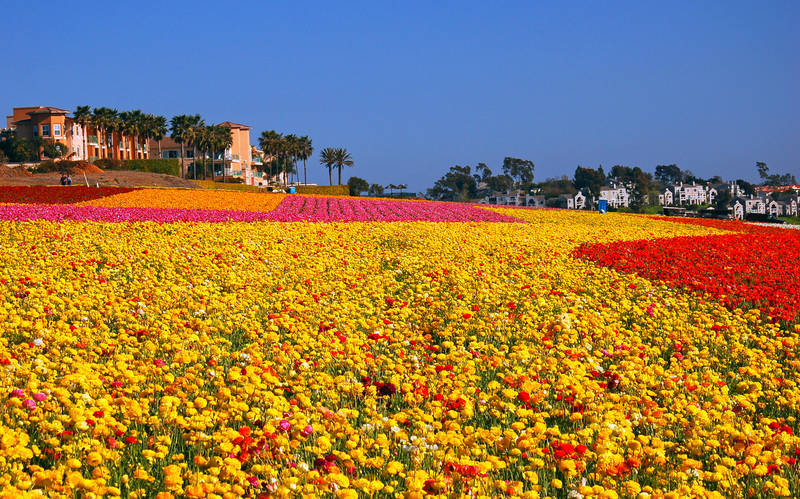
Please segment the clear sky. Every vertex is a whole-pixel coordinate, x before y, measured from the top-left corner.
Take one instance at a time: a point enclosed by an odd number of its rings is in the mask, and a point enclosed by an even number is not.
[[[739,2],[500,2],[435,1],[287,2],[238,1],[45,2],[5,0],[0,7],[4,51],[0,68],[0,109],[5,117],[14,106],[48,105],[73,109],[78,105],[105,106],[166,115],[200,113],[208,123],[228,120],[252,125],[251,142],[267,129],[310,136],[317,151],[324,147],[347,147],[356,163],[347,173],[380,183],[406,183],[417,192],[428,187],[452,165],[484,162],[497,171],[505,155],[534,160],[537,179],[573,173],[576,166],[638,165],[651,173],[657,164],[675,163],[701,176],[756,178],[755,161],[767,161],[772,173],[800,173],[800,1]],[[315,152],[309,180],[328,182]]]

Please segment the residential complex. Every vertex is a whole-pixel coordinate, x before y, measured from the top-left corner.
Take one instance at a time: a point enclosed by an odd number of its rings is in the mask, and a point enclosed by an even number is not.
[[[67,147],[66,158],[73,160],[83,160],[92,162],[98,159],[109,158],[118,160],[181,157],[181,145],[170,137],[166,137],[159,141],[128,135],[113,125],[107,130],[99,129],[92,124],[80,125],[71,115],[69,110],[48,106],[16,107],[6,119],[6,127],[16,132],[19,138],[40,142],[39,160],[44,159],[41,145],[47,142],[58,142]],[[263,153],[250,143],[250,126],[227,121],[220,124],[231,128],[232,144],[227,150],[206,153],[206,160],[213,161],[220,175],[224,164],[226,177],[237,178],[250,185],[267,184],[267,175],[256,169],[264,163]],[[199,152],[189,145],[184,144],[184,167],[202,158]]]
[[[92,161],[103,158],[122,159],[149,159],[147,144],[118,130],[99,131],[95,126],[88,124],[84,127],[69,116],[70,111],[50,106],[34,106],[32,107],[16,107],[6,119],[6,127],[17,132],[18,137],[29,140],[38,140],[62,143],[66,146],[68,159]]]

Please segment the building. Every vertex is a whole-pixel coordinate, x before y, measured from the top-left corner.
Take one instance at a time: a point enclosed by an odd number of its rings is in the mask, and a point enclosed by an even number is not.
[[[261,185],[266,181],[267,176],[255,168],[263,164],[263,159],[260,155],[254,158],[254,152],[260,152],[250,144],[250,126],[227,121],[219,124],[231,128],[231,145],[224,151],[210,151],[205,153],[205,159],[209,165],[214,164],[215,175],[223,176],[223,167],[225,176],[236,179],[241,179],[243,183],[250,185]],[[149,140],[149,148],[159,157],[181,159],[181,144],[177,143],[172,137],[166,137],[160,141]],[[183,162],[185,167],[189,167],[195,160],[202,161],[204,153],[184,144]]]
[[[673,189],[673,203],[679,205],[696,205],[712,203],[717,195],[717,190],[703,185],[697,185],[696,183],[688,184],[681,183],[670,187]]]
[[[493,193],[479,201],[482,204],[516,206],[520,206],[537,207],[541,208],[545,207],[545,197],[541,195],[535,195],[519,190],[512,190],[501,193]]]
[[[570,197],[568,200],[567,206],[569,209],[573,209],[582,210],[586,208],[586,202],[587,198],[583,191],[578,191],[575,195]]]
[[[599,200],[606,200],[609,207],[617,208],[622,207],[628,207],[629,205],[630,196],[626,187],[612,184],[613,185],[601,187],[600,192]]]
[[[146,142],[134,136],[129,136],[118,130],[111,129],[98,131],[94,125],[83,126],[77,123],[69,115],[70,111],[50,106],[15,107],[10,115],[6,119],[8,128],[14,130],[18,137],[29,140],[37,140],[62,143],[67,147],[67,159],[90,161],[102,158],[110,158],[119,160],[132,159],[149,159],[149,152]],[[40,147],[40,160],[44,158]]]
[[[672,206],[674,202],[674,198],[672,190],[670,188],[666,188],[664,192],[659,194],[659,204],[662,206]]]

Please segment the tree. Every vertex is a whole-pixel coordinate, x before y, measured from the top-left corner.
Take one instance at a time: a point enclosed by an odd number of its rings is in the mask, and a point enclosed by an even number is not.
[[[3,150],[0,150],[0,166],[5,166],[7,163],[8,158],[7,157]]]
[[[321,165],[325,166],[328,170],[329,174],[329,183],[332,187],[332,171],[336,162],[336,149],[332,148],[324,148],[321,152],[319,161]]]
[[[225,165],[225,151],[232,146],[233,140],[232,130],[229,126],[221,125],[217,125],[212,128],[211,136],[212,134],[211,140],[213,145],[213,149],[222,151],[222,157],[223,167],[222,171],[223,177],[223,184],[226,180]],[[212,170],[213,168],[213,161],[212,163]]]
[[[302,136],[299,140],[298,158],[303,160],[304,174],[304,184],[307,185],[307,172],[306,161],[310,158],[313,153],[313,149],[312,140],[307,136]]]
[[[775,186],[792,185],[797,183],[796,178],[791,174],[770,174],[768,166],[765,162],[755,162],[760,176],[763,181],[762,185],[768,186],[770,185]]]
[[[344,148],[337,148],[335,155],[335,165],[338,170],[338,185],[342,185],[341,180],[342,167],[346,166],[352,167],[354,164],[351,154]]]
[[[43,155],[48,158],[52,160],[61,158],[68,153],[68,149],[65,144],[58,142],[46,142],[43,146]]]
[[[161,141],[168,132],[166,117],[158,115],[149,115],[150,125],[149,132],[150,130],[149,138],[156,141],[158,145],[158,157],[162,157]]]
[[[683,181],[683,173],[679,167],[675,164],[671,164],[669,165],[657,165],[655,171],[655,179],[665,185],[673,184],[677,184]]]
[[[715,199],[714,203],[716,210],[726,210],[729,204],[732,200],[731,189],[721,189],[718,193]]]
[[[83,141],[83,160],[88,161],[88,138],[87,134],[88,126],[91,122],[92,118],[91,106],[77,106],[73,114],[73,120],[81,126]]]
[[[361,192],[368,191],[370,187],[369,183],[365,180],[361,178],[357,177],[350,177],[347,183],[351,196],[359,196]]]
[[[746,196],[751,196],[755,194],[755,187],[750,183],[742,179],[736,179],[736,183],[740,188]]]
[[[181,177],[185,179],[186,175],[184,164],[185,152],[185,145],[191,141],[192,132],[192,128],[200,125],[203,121],[199,115],[177,115],[170,120],[171,134],[174,141],[180,145],[181,149]]]
[[[369,186],[369,190],[368,192],[370,196],[379,196],[383,194],[384,192],[384,187],[379,184],[372,184]]]
[[[284,138],[284,152],[286,160],[284,163],[284,172],[285,184],[288,186],[290,182],[290,177],[296,170],[296,164],[300,150],[300,138],[293,134],[287,134]]]
[[[599,197],[600,189],[607,180],[601,166],[599,169],[587,168],[578,166],[574,174],[573,184],[576,189],[587,189],[594,197]]]
[[[281,153],[281,147],[282,135],[273,130],[263,131],[260,136],[259,140],[259,144],[265,156],[269,156],[269,173],[271,179],[273,176],[273,169]],[[267,158],[265,157],[265,164]]]
[[[200,150],[202,158],[202,174],[203,180],[207,180],[207,172],[206,161],[208,153],[214,146],[213,126],[203,126],[198,129],[195,135],[194,140],[197,148]],[[195,178],[196,176],[197,158],[194,158],[193,167]],[[212,172],[212,180],[214,180],[213,170]]]
[[[477,193],[477,183],[475,178],[472,174],[470,166],[453,165],[450,169],[443,177],[436,181],[433,187],[427,190],[427,197],[435,200],[450,201],[467,201],[476,197]]]
[[[108,141],[108,132],[113,131],[117,124],[117,110],[105,107],[94,108],[92,112],[92,123],[96,128],[98,135],[98,158],[109,158],[108,149],[113,147],[113,134],[112,137],[112,145]],[[113,149],[111,155],[113,156]]]
[[[529,190],[532,185],[534,177],[534,170],[535,166],[533,162],[529,160],[525,160],[517,158],[506,157],[504,158],[502,168],[504,173],[513,179],[516,188],[524,190]]]

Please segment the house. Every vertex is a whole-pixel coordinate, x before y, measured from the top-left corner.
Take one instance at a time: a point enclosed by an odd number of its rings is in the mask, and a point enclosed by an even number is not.
[[[587,198],[584,192],[578,191],[574,196],[570,196],[568,200],[568,208],[573,209],[582,210],[586,208],[586,200]]]
[[[545,207],[545,198],[541,195],[533,195],[520,190],[514,190],[501,193],[493,193],[486,197],[480,200],[480,203],[494,205],[521,206],[537,207],[541,208]]]
[[[683,205],[699,205],[713,202],[713,198],[716,197],[717,192],[714,188],[713,194],[703,185],[697,185],[694,181],[691,185],[682,183],[671,186],[674,194],[673,199],[674,204]]]
[[[797,216],[797,211],[798,207],[797,200],[791,199],[787,201],[778,201],[778,216]]]
[[[231,128],[232,144],[224,151],[210,151],[205,154],[205,159],[214,163],[217,174],[221,174],[224,166],[226,176],[241,179],[243,183],[250,185],[259,185],[265,177],[263,173],[254,169],[253,148],[250,143],[250,126],[227,121],[219,124]],[[159,141],[149,140],[149,148],[153,151],[160,151],[160,158],[181,158],[181,144],[177,143],[172,137],[166,137]],[[186,168],[195,161],[195,153],[194,148],[184,145],[183,163]],[[202,159],[203,152],[197,151],[198,160]],[[263,162],[263,158],[260,158],[259,162]]]
[[[666,188],[663,193],[659,193],[659,204],[662,206],[669,206],[673,205],[674,199],[673,193],[670,188]]]
[[[745,213],[746,199],[738,197],[731,201],[730,206],[733,212],[734,219],[739,220],[743,220]]]
[[[68,159],[91,161],[102,158],[122,159],[149,159],[149,149],[146,142],[134,136],[130,136],[119,130],[99,131],[92,125],[81,126],[69,115],[70,111],[50,106],[34,106],[32,107],[16,107],[6,119],[7,127],[15,131],[18,137],[29,140],[38,139],[49,142],[57,142],[66,146]],[[40,150],[40,159],[44,158]]]
[[[601,187],[599,199],[607,201],[609,207],[617,208],[620,207],[629,207],[629,193],[626,187],[613,184],[609,186]]]
[[[745,199],[745,211],[744,209],[745,214],[756,213],[762,214],[766,214],[766,204],[764,200],[760,198],[751,196],[750,198]]]
[[[766,213],[772,216],[776,217],[781,214],[781,209],[778,202],[772,199],[765,200],[765,205]]]
[[[722,183],[711,185],[718,195],[724,192],[730,192],[731,199],[744,196],[744,192],[742,188],[737,183],[733,182],[727,183]]]

